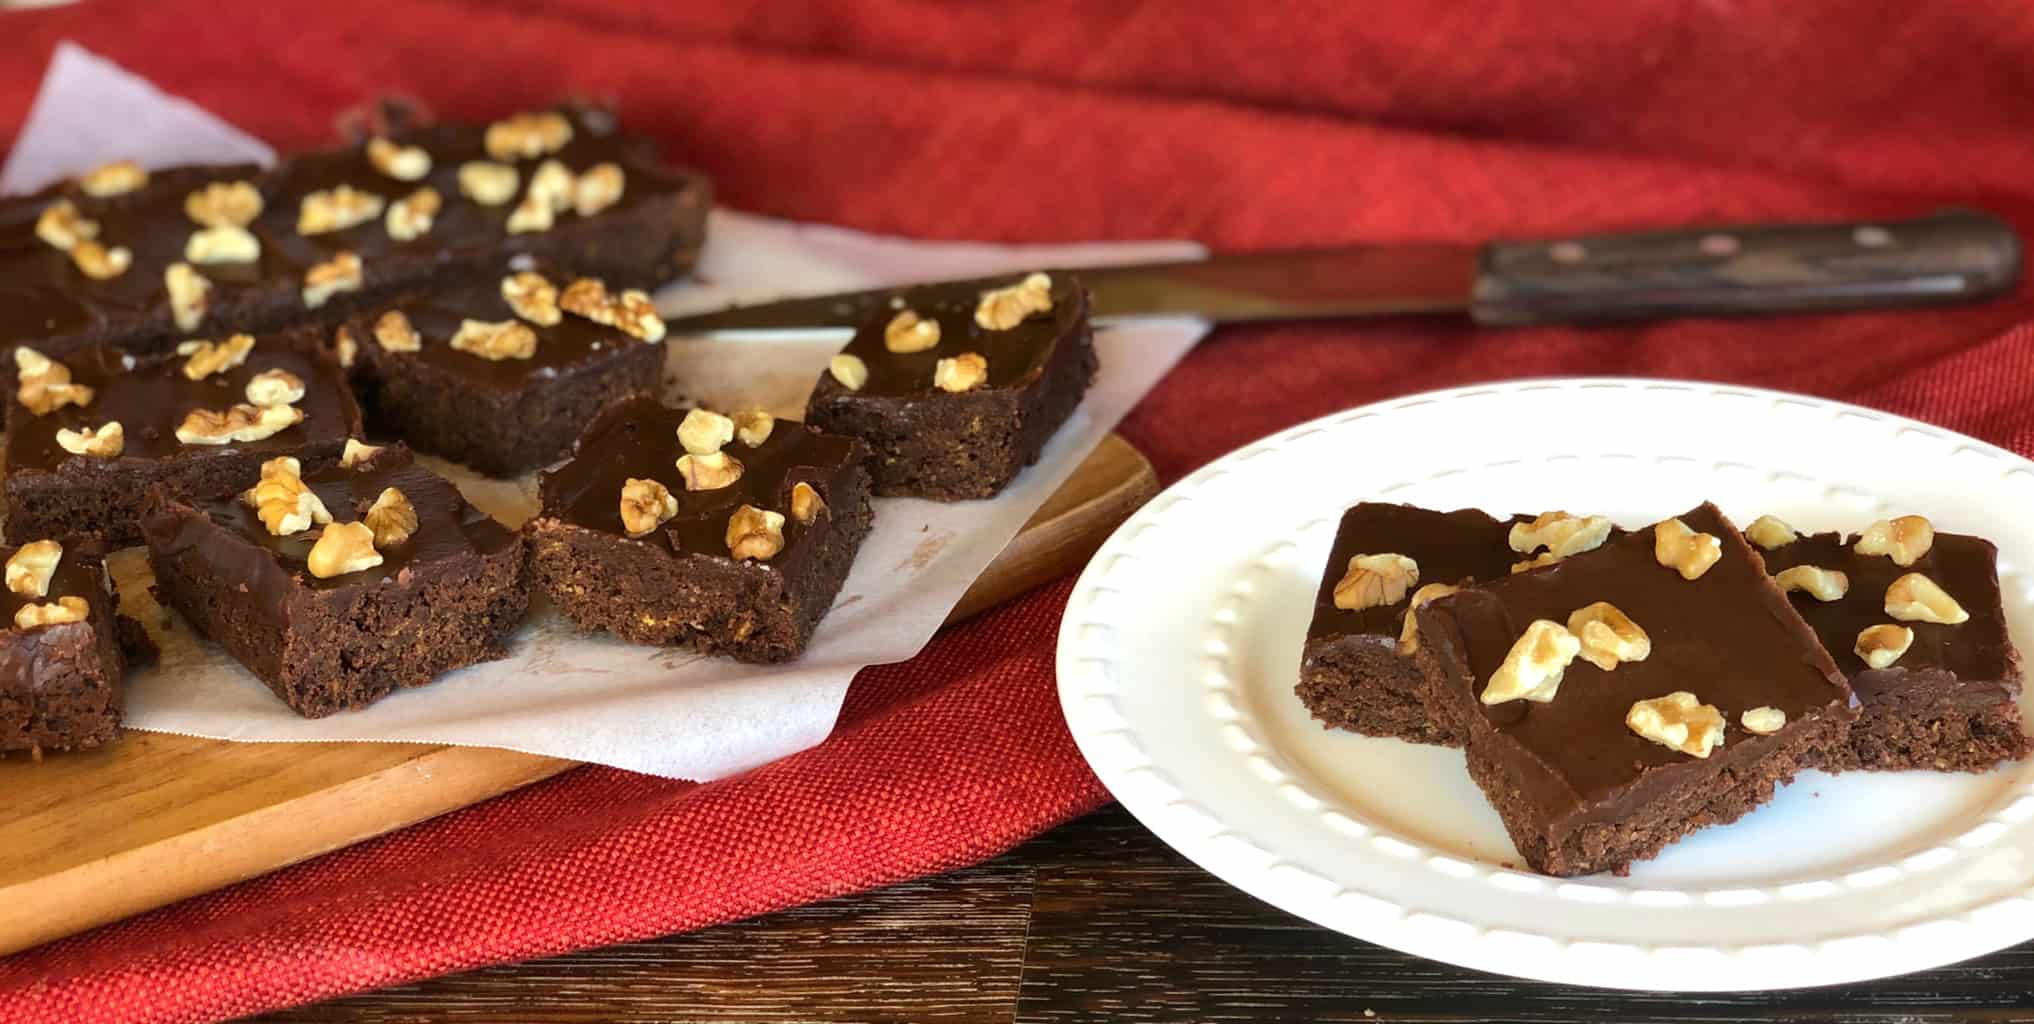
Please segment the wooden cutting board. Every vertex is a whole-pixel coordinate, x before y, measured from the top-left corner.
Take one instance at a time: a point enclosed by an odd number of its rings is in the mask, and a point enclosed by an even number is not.
[[[286,744],[235,743],[134,731],[107,749],[76,755],[50,755],[39,763],[22,756],[0,759],[0,938],[2,955],[234,883],[494,796],[570,769],[574,762],[500,750],[418,744],[332,743]],[[948,621],[964,618],[1040,583],[1080,568],[1116,525],[1157,492],[1155,476],[1141,453],[1111,434],[1038,512],[961,600]]]

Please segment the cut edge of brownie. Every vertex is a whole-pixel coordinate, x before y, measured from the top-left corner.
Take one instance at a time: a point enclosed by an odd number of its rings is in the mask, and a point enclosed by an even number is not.
[[[1463,747],[1463,737],[1434,716],[1428,705],[1424,672],[1415,658],[1398,655],[1394,641],[1380,637],[1346,635],[1337,637],[1311,639],[1306,643],[1295,693],[1313,717],[1322,724],[1359,734],[1457,748]]]
[[[18,695],[0,685],[0,755],[24,752],[39,759],[45,751],[89,751],[121,737],[125,671],[129,660],[122,642],[129,620],[117,614],[117,594],[109,584],[101,584],[85,621],[19,629],[6,622],[7,635],[0,638],[4,658],[31,674]],[[64,559],[77,559],[104,580],[103,560],[96,552],[74,553],[66,548]],[[21,725],[17,733],[3,727],[17,711]],[[27,657],[17,661],[17,649],[21,644],[33,649]],[[8,704],[20,700],[25,706],[10,711]]]

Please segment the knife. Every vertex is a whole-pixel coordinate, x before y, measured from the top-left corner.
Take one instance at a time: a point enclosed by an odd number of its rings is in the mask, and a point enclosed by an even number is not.
[[[1096,318],[1189,315],[1220,323],[1412,314],[1465,314],[1478,325],[1508,327],[1560,322],[1765,315],[1966,302],[1999,295],[2016,285],[2021,267],[2021,245],[2010,225],[1982,211],[1950,210],[1899,222],[1740,225],[1473,244],[1378,244],[1216,255],[1197,261],[1054,270],[1078,276],[1091,289]],[[786,300],[673,318],[666,325],[674,333],[857,326],[917,287],[990,287],[1009,283],[1008,275]]]

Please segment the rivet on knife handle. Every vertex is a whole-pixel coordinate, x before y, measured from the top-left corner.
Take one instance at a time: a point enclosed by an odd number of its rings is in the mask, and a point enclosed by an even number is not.
[[[1722,227],[1491,244],[1482,251],[1471,313],[1479,324],[1498,326],[1596,320],[1758,315],[1961,302],[1997,295],[2012,288],[2020,276],[2021,246],[2011,227],[1987,213],[1951,210],[1910,221],[1806,225]]]

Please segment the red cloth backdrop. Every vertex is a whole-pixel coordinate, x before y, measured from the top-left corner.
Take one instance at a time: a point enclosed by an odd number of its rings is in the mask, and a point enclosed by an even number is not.
[[[1472,239],[1717,219],[1895,217],[1954,202],[1987,206],[2034,230],[2034,8],[2002,0],[1865,6],[1834,0],[1581,0],[1560,4],[1450,0],[1401,5],[1255,0],[1224,3],[722,1],[664,6],[593,0],[526,3],[298,4],[157,0],[0,15],[0,132],[20,123],[54,42],[73,38],[288,149],[326,141],[338,110],[385,91],[415,94],[444,115],[484,118],[577,92],[618,99],[628,124],[716,177],[725,202],[748,210],[917,236],[1017,240],[1189,237],[1232,249],[1367,239]],[[703,787],[589,769],[235,888],[0,961],[0,1020],[203,1021],[461,969],[688,929],[973,863],[1105,800],[1060,722],[1050,669],[1064,582],[945,634],[914,662],[864,672],[827,744],[739,778]],[[1220,331],[1170,375],[1122,428],[1169,479],[1275,428],[1395,393],[1532,374],[1647,374],[1726,380],[1866,401],[2034,453],[2034,293],[2025,288],[2008,301],[1956,311],[1497,333],[1412,321]]]

